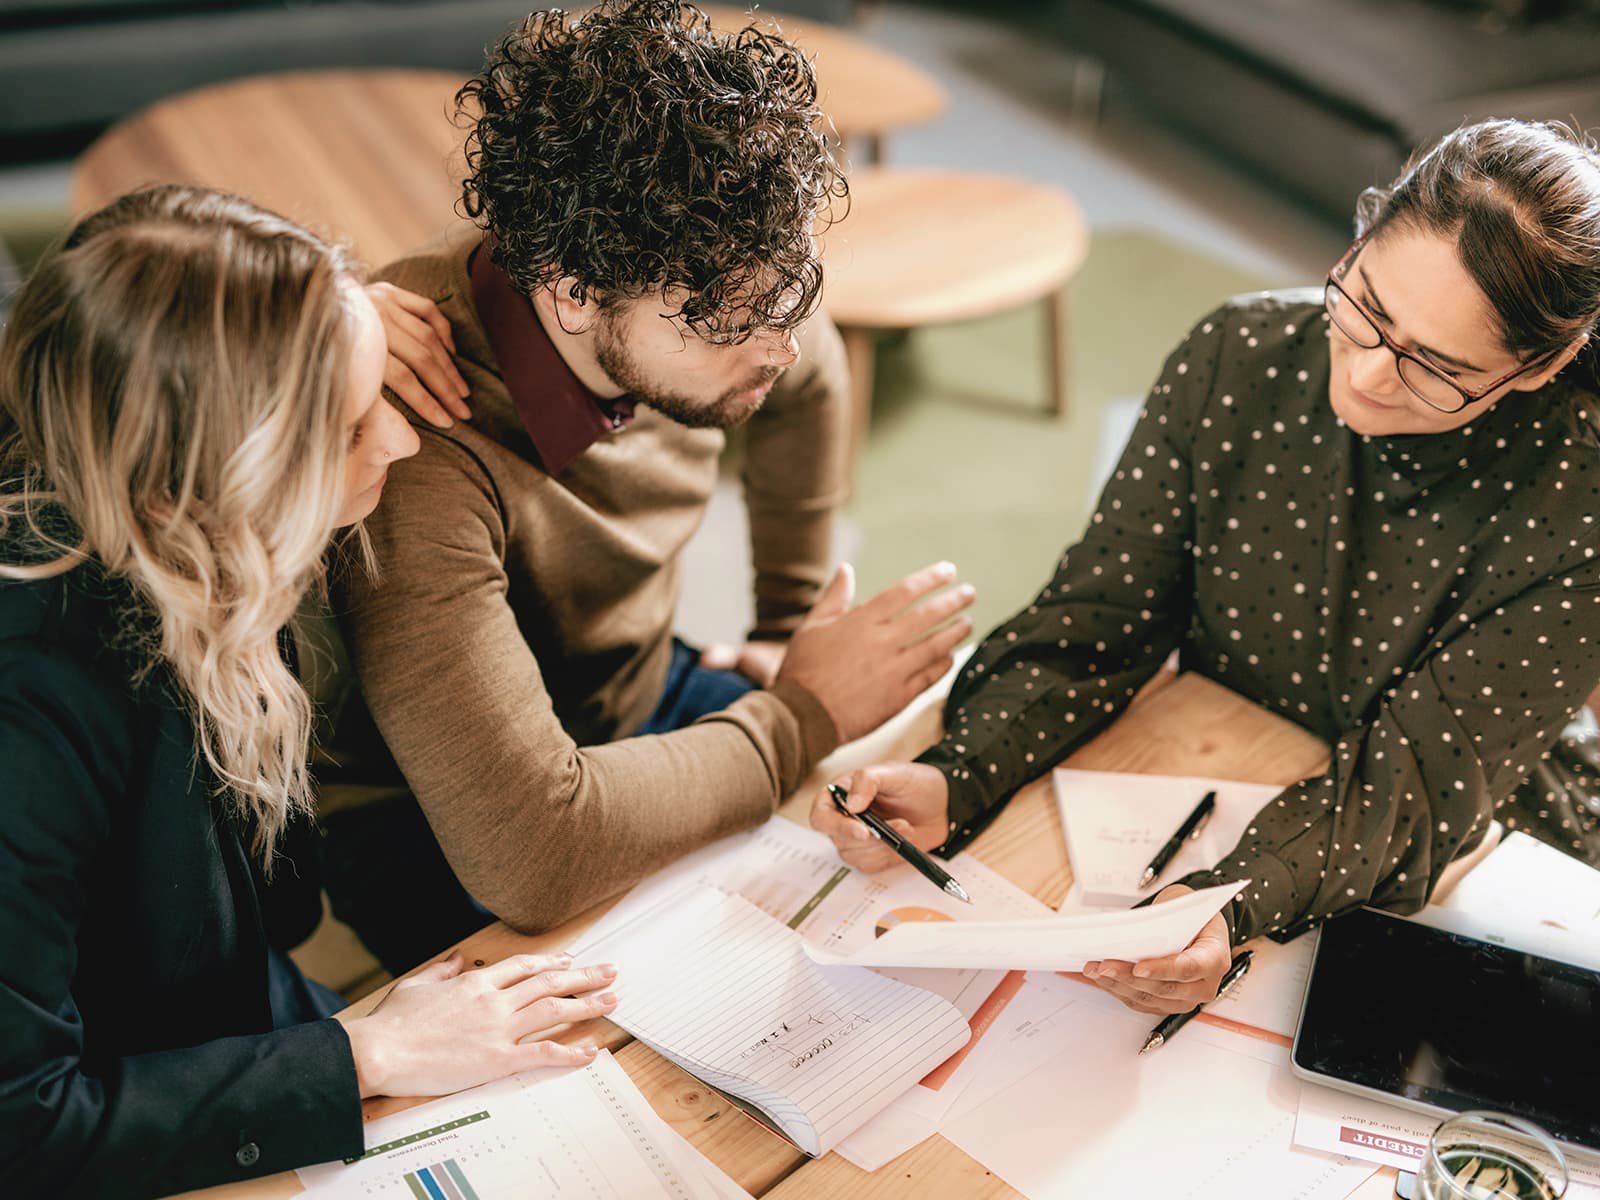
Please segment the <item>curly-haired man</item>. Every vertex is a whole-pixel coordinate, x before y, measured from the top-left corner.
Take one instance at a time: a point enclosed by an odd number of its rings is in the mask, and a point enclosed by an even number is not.
[[[832,516],[846,486],[847,384],[838,332],[815,311],[822,284],[813,226],[846,190],[823,133],[812,66],[790,43],[755,30],[718,34],[695,8],[663,0],[605,3],[578,18],[538,12],[498,45],[459,97],[475,116],[467,147],[466,223],[380,273],[393,284],[431,299],[448,320],[456,367],[471,385],[472,420],[422,432],[422,452],[395,467],[369,529],[383,578],[350,584],[344,625],[369,712],[399,768],[374,769],[360,714],[340,725],[345,771],[368,785],[367,803],[325,817],[334,904],[391,969],[407,967],[485,920],[466,895],[521,930],[549,927],[698,845],[762,820],[827,751],[877,725],[945,671],[967,619],[928,634],[971,602],[947,565],[926,568],[852,610],[848,572],[827,576]],[[671,635],[682,548],[705,513],[727,428],[746,426],[744,484],[755,566],[756,628],[718,670]]]

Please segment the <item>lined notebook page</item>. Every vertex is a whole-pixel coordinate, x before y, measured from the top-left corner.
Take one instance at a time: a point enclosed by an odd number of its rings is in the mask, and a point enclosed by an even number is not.
[[[967,1042],[971,1032],[956,1008],[939,996],[857,967],[819,967],[805,955],[799,935],[742,899],[703,885],[684,891],[582,952],[588,961],[612,961],[618,965],[616,1024],[702,1080],[761,1109],[798,1147],[812,1155],[825,1153]]]

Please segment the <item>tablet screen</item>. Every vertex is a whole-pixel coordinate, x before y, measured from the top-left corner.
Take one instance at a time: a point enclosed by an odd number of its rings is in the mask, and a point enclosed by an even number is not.
[[[1322,931],[1293,1051],[1300,1069],[1411,1101],[1449,1109],[1486,1108],[1522,1115],[1568,1141],[1600,1149],[1600,973],[1436,930],[1371,910],[1362,910],[1327,922]]]

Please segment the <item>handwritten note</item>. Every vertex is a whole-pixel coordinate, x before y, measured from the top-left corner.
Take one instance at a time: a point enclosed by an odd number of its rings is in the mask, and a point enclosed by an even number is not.
[[[1077,906],[1126,908],[1190,872],[1210,869],[1237,843],[1257,813],[1280,792],[1281,788],[1219,779],[1100,772],[1058,768],[1051,775],[1075,883],[1064,909]],[[1217,808],[1195,836],[1189,840],[1152,886],[1141,891],[1137,883],[1146,866],[1209,790],[1217,793]]]

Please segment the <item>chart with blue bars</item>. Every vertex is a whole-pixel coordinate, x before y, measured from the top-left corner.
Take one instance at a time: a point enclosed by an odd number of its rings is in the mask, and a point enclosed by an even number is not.
[[[301,1180],[319,1200],[617,1200],[701,1200],[707,1196],[746,1195],[729,1181],[732,1191],[706,1185],[707,1171],[721,1175],[662,1121],[616,1061],[605,1052],[584,1069],[533,1071],[374,1120],[367,1127],[368,1149],[353,1159],[300,1169]]]
[[[479,1200],[478,1194],[458,1162],[454,1158],[405,1174],[403,1178],[416,1200]]]

